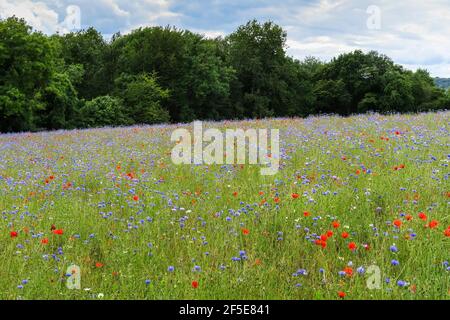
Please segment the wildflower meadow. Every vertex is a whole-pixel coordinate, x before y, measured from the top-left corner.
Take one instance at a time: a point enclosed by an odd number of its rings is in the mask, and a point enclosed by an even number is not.
[[[205,127],[230,128],[280,129],[279,171],[274,175],[260,175],[260,164],[174,164],[170,159],[175,143],[169,138],[176,128],[192,129],[191,124],[143,126],[0,135],[0,299],[280,299],[284,300],[359,299],[450,299],[450,226],[449,137],[450,111],[409,115],[383,115],[373,114],[348,117],[330,116],[242,121],[204,122]]]

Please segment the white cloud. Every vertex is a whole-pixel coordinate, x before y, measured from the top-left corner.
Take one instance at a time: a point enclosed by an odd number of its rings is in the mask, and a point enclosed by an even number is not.
[[[33,28],[46,33],[52,33],[56,31],[58,26],[58,14],[47,6],[44,2],[39,2],[27,0],[0,0],[0,18],[4,19],[14,15],[27,21]]]

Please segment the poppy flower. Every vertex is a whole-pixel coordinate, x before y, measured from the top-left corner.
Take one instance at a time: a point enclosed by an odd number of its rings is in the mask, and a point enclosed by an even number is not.
[[[346,294],[345,292],[341,291],[339,291],[338,294],[339,298],[345,298]]]
[[[438,221],[434,220],[432,220],[429,224],[429,226],[428,224],[429,228],[433,228],[432,229],[438,226]]]
[[[306,211],[304,211],[303,214],[306,218],[307,217],[310,215],[310,212]]]
[[[321,241],[327,241],[328,237],[325,235],[321,235],[320,238]]]
[[[135,195],[134,197],[133,195],[133,200],[135,201],[139,201],[139,196]]]
[[[250,233],[249,229],[244,228],[243,227],[242,232],[244,235],[248,235]]]
[[[100,262],[96,262],[95,265],[96,268],[101,268],[105,265],[104,264]]]
[[[279,203],[280,202],[280,198],[279,197],[275,197],[274,200],[275,203]]]
[[[315,242],[315,244],[321,246],[322,248],[326,248],[327,246],[327,242],[320,239],[317,239]]]
[[[450,237],[450,226],[445,230],[444,234],[446,237]]]
[[[198,281],[192,281],[191,286],[192,284],[192,288],[197,289],[199,285]]]
[[[55,225],[53,224],[52,223],[50,230],[52,231],[56,229]]]
[[[338,227],[339,229],[340,223],[338,221],[334,221],[332,224],[333,228],[337,229]]]
[[[48,238],[43,238],[41,241],[42,244],[48,244],[49,241]]]
[[[11,231],[10,233],[10,237],[13,238],[17,237],[18,235],[19,234],[15,231]]]
[[[357,248],[357,246],[354,242],[350,242],[352,243],[349,243],[348,248],[353,251]]]
[[[299,194],[295,193],[294,193],[291,195],[293,199],[295,199],[299,198]]]
[[[402,225],[402,221],[398,219],[397,219],[393,221],[393,225],[398,228],[400,228]]]
[[[344,238],[345,239],[349,237],[349,234],[347,232],[343,232],[341,235],[343,239]]]
[[[353,274],[353,269],[350,267],[345,267],[343,271],[344,271],[347,276],[352,276]]]
[[[238,191],[237,193],[236,191],[231,194],[235,197],[237,197],[238,193]]]
[[[329,229],[326,233],[327,237],[330,238],[333,236],[333,232],[330,230]]]
[[[54,234],[59,235],[63,235],[63,229],[57,229],[52,231],[53,233]]]
[[[360,175],[361,171],[358,169],[357,171],[356,169],[356,173],[355,171],[356,175]]]
[[[421,212],[418,214],[419,219],[424,220],[422,221],[426,221],[427,219],[427,217],[425,213]]]
[[[407,221],[410,221],[414,218],[410,215],[406,215],[405,218]]]

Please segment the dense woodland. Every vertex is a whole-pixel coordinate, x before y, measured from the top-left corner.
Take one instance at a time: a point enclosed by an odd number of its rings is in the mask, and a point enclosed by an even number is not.
[[[295,116],[331,113],[345,115],[370,111],[383,112],[412,112],[445,109],[450,105],[450,92],[436,86],[432,77],[424,69],[413,72],[395,64],[391,59],[376,52],[365,53],[359,51],[343,54],[326,63],[312,57],[302,61],[296,60],[286,54],[286,31],[272,22],[250,21],[225,38],[210,39],[198,34],[172,27],[156,27],[140,28],[126,35],[116,34],[108,42],[93,28],[69,34],[48,36],[34,30],[23,20],[13,17],[0,21],[0,131],[5,132],[79,128],[172,122],[188,122],[198,118],[211,120]]]

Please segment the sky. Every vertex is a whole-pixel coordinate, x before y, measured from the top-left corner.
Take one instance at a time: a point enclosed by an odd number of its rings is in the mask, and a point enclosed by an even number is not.
[[[415,71],[418,68],[427,69],[433,76],[450,77],[450,0],[270,0],[77,0],[0,0],[0,19],[14,15],[24,18],[34,28],[48,34],[58,32],[62,33],[92,26],[98,30],[107,38],[118,31],[126,33],[141,26],[171,25],[201,33],[209,37],[223,36],[232,32],[239,26],[254,18],[263,21],[270,20],[282,26],[288,33],[287,50],[288,54],[300,60],[308,56],[314,56],[326,61],[339,54],[358,49],[365,51],[375,50],[392,58],[395,62]]]

